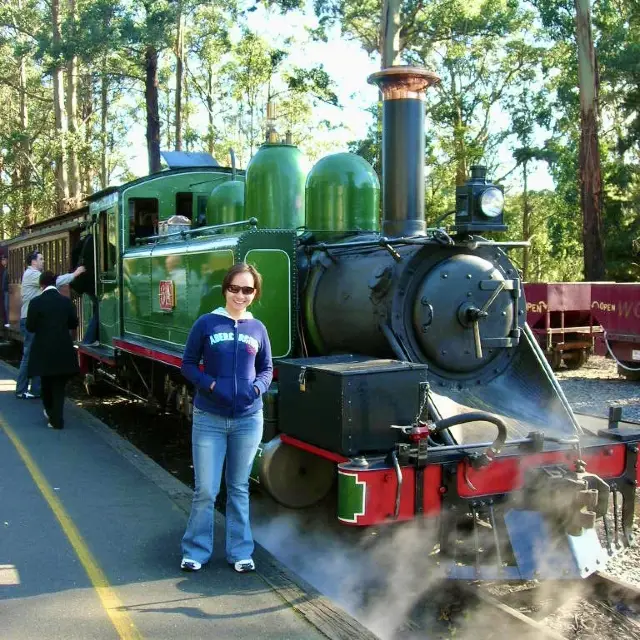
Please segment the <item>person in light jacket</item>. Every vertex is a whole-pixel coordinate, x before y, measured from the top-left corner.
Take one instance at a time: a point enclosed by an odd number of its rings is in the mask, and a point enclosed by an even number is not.
[[[214,503],[219,491],[223,466],[226,457],[226,560],[239,572],[254,571],[255,566],[252,556],[254,546],[249,519],[249,474],[263,432],[262,395],[267,392],[272,380],[271,346],[265,326],[247,311],[247,307],[261,296],[262,278],[253,266],[239,263],[229,269],[221,286],[226,305],[198,318],[190,331],[183,356],[182,373],[195,387],[192,434],[192,443],[195,489],[191,513],[182,542],[181,568],[186,571],[197,571],[210,560],[213,550],[213,522]],[[202,359],[203,369],[198,366]]]

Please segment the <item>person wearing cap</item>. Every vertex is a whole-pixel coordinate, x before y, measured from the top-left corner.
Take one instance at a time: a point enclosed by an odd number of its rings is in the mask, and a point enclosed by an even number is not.
[[[20,320],[20,331],[23,337],[23,353],[19,368],[16,386],[16,397],[20,399],[30,399],[40,397],[41,383],[40,379],[37,375],[31,379],[31,387],[29,388],[28,364],[30,351],[34,335],[26,328],[26,321],[30,302],[41,294],[40,277],[44,269],[44,258],[43,253],[37,250],[28,255],[26,262],[27,267],[22,278],[21,288],[22,302]],[[55,285],[58,288],[70,283],[86,270],[84,266],[80,266],[74,272],[61,275],[56,278]]]
[[[64,429],[63,411],[66,383],[70,377],[79,372],[78,360],[70,332],[78,327],[78,319],[75,307],[69,298],[61,294],[56,287],[56,276],[50,271],[44,271],[39,278],[42,294],[31,301],[26,320],[26,328],[33,336],[28,365],[28,374],[33,378],[37,376],[41,380],[42,400],[48,428]]]

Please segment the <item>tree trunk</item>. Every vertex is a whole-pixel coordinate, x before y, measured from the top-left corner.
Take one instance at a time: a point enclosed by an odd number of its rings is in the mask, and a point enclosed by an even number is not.
[[[380,38],[381,54],[381,68],[384,69],[399,64],[400,36],[401,21],[400,18],[400,10],[401,0],[384,0],[383,3]]]
[[[69,141],[67,146],[69,169],[69,195],[77,206],[81,198],[80,176],[77,151],[78,147],[78,123],[77,116],[78,104],[77,93],[78,71],[78,58],[74,54],[67,63],[67,77],[66,108],[68,120]],[[75,40],[76,0],[68,0],[68,17],[71,25],[70,36]]]
[[[20,124],[20,156],[17,162],[19,169],[20,176],[22,208],[23,217],[27,224],[33,224],[35,221],[35,213],[33,205],[31,183],[32,168],[31,167],[31,144],[28,129],[28,108],[26,91],[27,85],[26,62],[23,55],[19,61],[19,102]]]
[[[148,154],[149,174],[159,172],[161,167],[160,146],[160,124],[158,94],[158,53],[156,48],[151,45],[147,45],[145,52],[145,95],[147,119],[146,135]]]
[[[166,149],[173,149],[173,139],[172,135],[175,128],[175,121],[172,115],[172,107],[171,90],[168,84],[165,88],[165,95],[166,111],[164,123],[164,129],[166,132],[166,137],[164,145]]]
[[[184,41],[182,9],[182,2],[179,2],[178,11],[176,47],[176,78],[175,101],[175,151],[182,151],[182,94],[184,70],[183,60],[184,50]]]
[[[455,105],[456,110],[454,128],[453,126],[454,149],[456,168],[456,186],[462,186],[467,183],[468,176],[467,159],[466,144],[464,135],[465,127],[462,114],[462,109],[460,105],[460,99],[456,84],[456,76],[452,68],[450,69],[452,94],[452,101]]]
[[[64,104],[63,69],[61,58],[60,6],[60,0],[51,0],[51,7],[53,42],[53,51],[55,62],[53,73],[54,113],[56,131],[59,138],[59,148],[56,152],[55,165],[56,189],[56,207],[57,213],[61,213],[65,208],[69,197],[69,191],[65,155],[67,128],[67,122]]]
[[[214,141],[215,135],[213,111],[213,70],[210,64],[207,73],[207,94],[206,99],[208,114],[208,130],[207,141],[209,154],[214,155]]]
[[[8,223],[8,215],[0,215],[0,240],[5,240],[9,235],[7,231]],[[3,187],[3,178],[5,174],[4,161],[4,157],[0,153],[0,192]]]
[[[185,76],[184,82],[183,99],[183,116],[181,119],[183,123],[184,135],[184,140],[185,150],[189,152],[193,151],[193,136],[190,135],[189,126],[190,96],[190,86],[188,78]]]
[[[84,79],[80,84],[80,89],[79,93],[81,97],[80,102],[79,111],[81,120],[84,124],[84,143],[86,149],[90,149],[94,140],[93,129],[93,120],[94,106],[93,102],[95,77],[93,73],[87,73]],[[85,161],[80,164],[80,179],[81,191],[83,195],[88,195],[92,194],[94,190],[93,186],[96,173],[96,168],[93,162]]]
[[[591,31],[590,0],[575,0],[576,10],[576,26],[578,57],[579,87],[581,111],[581,130],[579,160],[581,201],[583,216],[584,272],[585,280],[590,281],[602,280],[605,274],[604,251],[602,235],[602,184],[599,148],[597,110],[597,82],[595,56]]]
[[[101,120],[100,133],[101,155],[100,178],[101,189],[107,188],[109,180],[108,161],[108,95],[109,83],[106,66],[106,54],[103,58],[101,80]]]
[[[531,233],[530,228],[530,211],[528,193],[528,162],[524,160],[523,167],[523,240],[528,241]],[[522,280],[526,281],[529,274],[529,266],[530,248],[525,246],[523,250]]]

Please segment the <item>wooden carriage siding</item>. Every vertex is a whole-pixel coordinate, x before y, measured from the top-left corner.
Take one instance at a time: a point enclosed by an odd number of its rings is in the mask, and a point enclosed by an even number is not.
[[[10,302],[10,322],[15,328],[19,326],[21,302],[21,281],[26,265],[26,260],[29,254],[36,250],[43,253],[45,261],[45,270],[50,270],[58,275],[69,272],[71,268],[71,251],[80,238],[81,231],[88,215],[88,206],[27,227],[21,235],[9,240],[4,241],[2,251],[8,258]],[[62,291],[70,296],[77,310],[80,322],[77,339],[82,339],[83,313],[82,298],[65,286]]]

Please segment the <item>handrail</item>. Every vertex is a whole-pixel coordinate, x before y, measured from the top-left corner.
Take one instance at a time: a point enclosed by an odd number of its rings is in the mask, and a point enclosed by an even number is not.
[[[212,225],[204,227],[200,227],[186,231],[180,231],[167,234],[161,234],[153,236],[141,237],[137,237],[133,240],[136,244],[145,242],[156,241],[163,239],[179,236],[183,237],[213,230],[218,230],[236,226],[249,225],[253,227],[257,227],[258,221],[256,217],[249,218],[251,219],[228,223],[224,223],[216,225]]]

